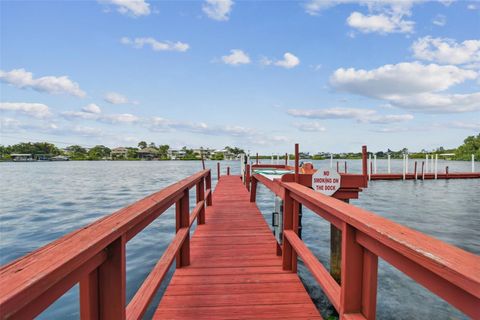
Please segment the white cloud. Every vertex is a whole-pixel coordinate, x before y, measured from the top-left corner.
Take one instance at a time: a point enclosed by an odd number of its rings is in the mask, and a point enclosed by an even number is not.
[[[232,65],[249,64],[251,61],[248,55],[243,51],[239,49],[234,49],[230,50],[231,54],[229,55],[222,56],[222,61],[226,64]]]
[[[467,7],[468,10],[477,10],[478,8],[478,6],[472,3],[470,4],[468,4]]]
[[[45,92],[55,94],[59,94],[63,93],[75,96],[82,97],[86,95],[84,91],[81,90],[78,84],[72,81],[66,76],[54,77],[56,76],[46,76],[34,79],[32,73],[22,68],[20,69],[14,69],[7,72],[0,69],[0,80],[14,86],[22,89],[26,88],[30,88],[40,92]]]
[[[166,41],[162,42],[155,39],[151,37],[147,37],[135,38],[131,39],[127,37],[123,37],[119,40],[122,44],[131,46],[138,49],[142,48],[145,46],[149,45],[153,51],[169,51],[186,52],[189,48],[189,44],[185,43],[177,41],[177,42]]]
[[[447,22],[446,17],[445,15],[439,14],[432,20],[432,23],[438,26],[445,26]]]
[[[478,72],[471,70],[467,70],[451,65],[442,66],[435,64],[424,65],[417,62],[411,63],[401,63],[394,65],[386,65],[373,70],[339,69],[335,71],[330,80],[333,87],[340,91],[362,95],[368,97],[386,100],[391,106],[422,112],[471,112],[479,109],[480,93],[460,94],[449,94],[439,93],[467,80],[475,80],[478,76]]]
[[[65,118],[69,120],[75,120],[79,119],[97,121],[108,123],[124,123],[129,124],[137,122],[141,119],[134,115],[126,113],[122,114],[103,114],[98,106],[91,104],[81,109],[84,111],[75,112],[77,111],[70,111],[62,112],[61,115]],[[97,111],[99,112],[92,112]]]
[[[453,123],[447,124],[447,127],[453,127],[459,129],[465,129],[469,130],[480,131],[480,122],[470,122],[456,121],[451,122]]]
[[[48,117],[52,115],[47,105],[39,103],[32,103],[10,102],[0,102],[0,110],[18,112],[32,117],[39,118],[44,118]]]
[[[405,95],[410,95],[428,92],[436,92],[445,90],[452,86],[468,80],[476,79],[478,75],[475,71],[462,69],[455,66],[442,66],[435,64],[424,65],[417,62],[408,63],[406,62],[393,65],[385,65],[376,69],[370,70],[357,69],[351,68],[347,69],[341,68],[336,70],[329,80],[332,86],[338,90],[376,98],[390,99]]]
[[[105,101],[112,104],[128,104],[132,103],[134,104],[138,104],[138,102],[132,101],[129,100],[126,96],[119,93],[113,92],[107,92],[104,97],[104,101]]]
[[[273,61],[267,58],[263,58],[261,62],[262,64],[267,65],[273,65],[281,67],[288,69],[294,68],[300,64],[300,62],[299,58],[294,55],[294,54],[287,52],[283,55],[283,60],[279,60]]]
[[[359,12],[352,12],[347,19],[347,24],[351,27],[357,29],[363,33],[371,33],[376,32],[381,34],[394,33],[412,33],[414,28],[415,23],[413,21],[403,20],[401,16],[395,16],[383,14],[369,15],[365,15]]]
[[[231,0],[206,0],[202,7],[203,12],[210,18],[219,21],[225,21],[229,20],[230,13],[231,13],[234,2]]]
[[[116,6],[119,13],[129,15],[136,17],[149,15],[151,12],[149,3],[144,0],[98,0],[99,3],[107,4]]]
[[[347,19],[347,24],[352,27],[364,33],[378,32],[383,34],[390,33],[412,33],[415,22],[404,18],[412,15],[411,8],[417,3],[425,2],[425,0],[311,0],[305,6],[306,12],[311,15],[317,15],[322,11],[337,5],[348,4],[357,4],[368,8],[368,14],[364,14],[357,11],[353,12]]]
[[[186,131],[194,133],[199,133],[211,135],[219,135],[217,134],[232,136],[241,136],[250,135],[256,132],[252,129],[240,126],[233,126],[229,125],[223,126],[211,126],[203,122],[193,122],[179,121],[171,120],[160,117],[153,117],[151,120],[151,125],[150,129],[153,131]]]
[[[92,127],[82,126],[76,126],[71,129],[72,133],[83,136],[91,137],[92,136],[99,136],[103,135],[103,131],[101,129]]]
[[[444,38],[433,38],[427,35],[426,37],[420,38],[411,46],[415,57],[422,60],[431,61],[443,64],[451,64],[458,65],[472,63],[480,63],[480,40],[466,40],[461,43],[458,43],[452,39]]]
[[[396,97],[390,100],[390,103],[395,106],[400,108],[424,112],[441,113],[455,113],[479,111],[480,109],[480,92],[475,93],[463,94],[445,94],[425,93],[408,96],[402,96]]]
[[[82,111],[89,113],[98,114],[102,113],[101,112],[101,110],[99,106],[93,103],[92,103],[82,108]]]
[[[326,130],[326,128],[319,123],[320,122],[295,122],[291,124],[296,128],[301,131],[310,132],[325,132]]]
[[[409,114],[393,115],[379,115],[376,110],[369,109],[347,108],[329,108],[325,109],[290,109],[286,112],[291,116],[312,119],[354,119],[362,123],[368,123],[381,124],[403,122],[413,120],[414,116]]]

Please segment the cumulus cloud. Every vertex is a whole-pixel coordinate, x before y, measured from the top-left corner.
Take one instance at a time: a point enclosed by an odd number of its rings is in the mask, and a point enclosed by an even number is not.
[[[311,15],[317,15],[322,11],[337,5],[346,4],[357,4],[368,8],[368,14],[364,14],[356,11],[350,14],[347,20],[347,24],[351,27],[357,29],[361,32],[366,33],[376,32],[384,34],[389,33],[413,33],[415,22],[405,18],[412,15],[411,10],[414,4],[426,1],[424,0],[400,0],[396,1],[386,0],[310,0],[305,6],[306,12]]]
[[[177,130],[182,131],[186,131],[194,133],[199,133],[213,135],[222,134],[220,135],[239,136],[250,135],[256,132],[252,129],[240,126],[211,126],[203,122],[195,122],[179,121],[171,120],[160,117],[153,117],[151,120],[151,125],[150,129],[153,131],[173,131]]]
[[[102,113],[100,108],[94,104],[90,104],[82,108],[82,111],[66,111],[61,113],[61,116],[69,120],[76,120],[80,119],[83,120],[87,120],[98,121],[108,123],[124,123],[129,124],[137,122],[141,119],[134,115],[128,113],[120,114],[106,114]]]
[[[283,60],[271,60],[267,58],[262,59],[261,63],[265,65],[273,65],[281,67],[288,69],[294,68],[300,64],[300,62],[299,58],[294,55],[294,54],[287,52],[283,55]]]
[[[480,39],[474,40],[466,40],[461,43],[457,43],[455,40],[447,38],[435,38],[428,36],[426,36],[415,41],[412,46],[412,50],[415,58],[423,60],[430,61],[442,64],[449,64],[458,65],[474,63],[480,63]]]
[[[149,15],[151,12],[150,8],[150,4],[143,0],[98,0],[99,3],[103,4],[116,6],[119,13],[136,17]]]
[[[290,109],[286,112],[291,116],[311,119],[353,119],[363,123],[367,123],[382,124],[409,121],[414,119],[413,115],[408,114],[394,115],[379,115],[376,110],[369,109],[349,108],[328,108],[326,109]]]
[[[455,113],[479,111],[480,109],[480,92],[464,94],[445,94],[425,93],[407,96],[401,96],[393,98],[390,101],[394,106],[406,109],[434,113]]]
[[[32,117],[39,118],[46,118],[52,115],[47,105],[39,103],[33,103],[11,102],[0,102],[0,110],[18,112]]]
[[[20,69],[14,69],[10,71],[6,71],[0,70],[0,79],[1,81],[22,89],[30,88],[40,92],[45,92],[53,94],[68,94],[79,97],[83,97],[87,94],[81,90],[78,84],[72,81],[66,76],[62,76],[58,77],[54,76],[46,76],[34,79],[33,73],[31,73],[22,68]]]
[[[363,33],[372,33],[376,32],[381,34],[394,33],[413,33],[415,23],[413,21],[403,20],[401,16],[395,16],[383,14],[369,15],[365,15],[359,12],[353,12],[347,19],[347,24],[351,27],[357,29]]]
[[[391,106],[423,112],[437,112],[441,113],[452,112],[467,112],[479,110],[479,93],[457,94],[441,93],[453,86],[478,77],[477,71],[463,69],[452,65],[440,65],[434,64],[424,65],[417,62],[411,63],[401,63],[394,65],[387,65],[371,70],[357,70],[353,68],[336,70],[329,81],[336,90],[362,95],[368,97],[386,100]]]
[[[133,38],[123,37],[119,40],[122,44],[131,46],[138,49],[142,48],[145,46],[150,46],[152,50],[157,51],[169,51],[186,52],[189,48],[189,44],[178,41],[177,42],[165,41],[161,42],[151,37],[145,37]]]
[[[468,122],[458,121],[454,121],[451,123],[446,125],[449,127],[453,127],[459,129],[464,129],[469,130],[480,131],[480,122]]]
[[[229,20],[230,15],[234,2],[231,0],[206,0],[202,7],[203,12],[210,18],[219,21],[225,21]]]
[[[362,95],[375,98],[388,99],[396,98],[399,96],[410,95],[428,92],[436,92],[445,90],[452,86],[468,80],[476,79],[478,75],[475,71],[462,69],[452,65],[442,66],[435,64],[424,65],[417,62],[408,63],[406,62],[393,65],[389,64],[372,70],[367,70],[350,68],[346,69],[342,68],[336,70],[330,79],[331,85],[338,90]]]
[[[138,102],[134,101],[130,101],[126,96],[116,92],[109,92],[104,95],[104,101],[105,101],[111,104],[138,104]]]
[[[82,111],[89,113],[98,114],[102,113],[101,112],[101,110],[99,106],[95,104],[91,103],[93,104],[88,104],[88,105],[82,108]]]
[[[301,131],[308,132],[325,132],[327,129],[318,122],[314,122],[293,122],[292,125],[296,128]]]
[[[98,128],[91,127],[85,126],[76,126],[71,129],[71,132],[77,135],[89,137],[95,136],[93,137],[101,136],[104,134],[102,130]]]
[[[232,54],[228,55],[222,56],[222,60],[225,64],[234,65],[249,64],[251,61],[249,56],[243,51],[239,49],[234,49],[230,50],[230,52]]]

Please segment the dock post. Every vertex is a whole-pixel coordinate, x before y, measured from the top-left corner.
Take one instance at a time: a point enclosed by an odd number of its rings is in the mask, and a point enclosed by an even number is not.
[[[330,274],[338,284],[341,284],[342,268],[342,231],[332,224],[330,224]],[[349,204],[349,199],[341,200]]]
[[[371,167],[371,154],[369,154],[368,161],[368,169],[367,167],[368,173],[368,180],[371,180],[371,176],[372,172]]]
[[[272,152],[271,159],[271,164],[274,164],[274,156]]]
[[[288,166],[290,161],[289,157],[289,153],[287,153],[287,166]]]
[[[182,228],[189,228],[189,191],[190,190],[186,189],[182,197],[177,201],[176,206],[176,233]],[[176,264],[177,268],[181,268],[190,264],[190,244],[189,235],[187,235],[176,256]]]
[[[437,179],[438,171],[438,154],[436,154],[435,157],[435,179]]]
[[[447,165],[445,170],[446,172],[446,179],[448,179],[449,169],[449,168]]]
[[[291,198],[290,193],[287,189],[285,192],[285,196],[283,208],[284,212],[283,217],[283,224],[284,230],[293,230],[293,198]],[[292,258],[293,248],[283,233],[282,250],[282,270],[292,270]]]
[[[336,170],[338,174],[339,171],[339,163],[337,160],[336,165]]]
[[[333,168],[333,154],[330,154],[330,167]]]
[[[344,166],[344,173],[347,173],[347,161],[345,161]]]
[[[417,161],[415,161],[414,164],[414,179],[417,180]]]
[[[280,163],[280,157],[278,153],[276,159],[276,164],[279,165]]]
[[[409,157],[408,152],[405,156],[405,173],[408,174],[409,170]]]
[[[230,173],[230,168],[231,167],[227,166],[227,174],[229,177]]]
[[[421,173],[422,177],[422,182],[425,178],[425,174],[424,169],[425,163],[426,162],[422,161],[422,169]]]
[[[471,163],[472,161],[471,168],[473,174],[475,171],[475,162],[474,164],[475,159],[475,155],[473,153],[471,156]]]
[[[387,171],[389,175],[391,172],[391,156],[389,153],[387,156]]]
[[[217,162],[217,181],[219,181],[221,176],[220,175],[220,164],[221,163]]]
[[[406,162],[406,156],[407,155],[403,154],[403,163],[402,161],[403,165],[402,172],[403,176],[403,180],[405,180],[406,176],[405,166]]]
[[[255,201],[256,203],[256,195],[257,185],[257,181],[254,177],[251,182],[250,193],[250,202],[254,203]]]
[[[378,155],[374,154],[374,173],[377,174],[377,156]]]
[[[285,153],[285,166],[288,166],[288,153]]]
[[[425,166],[425,173],[428,174],[429,170],[428,172],[429,166],[428,168],[429,160],[429,156],[427,153],[425,163],[426,163]]]
[[[367,186],[369,178],[367,177],[368,175],[367,155],[367,146],[365,145],[363,146],[362,147],[362,174],[364,178],[365,182],[365,186]]]
[[[299,181],[299,145],[297,142],[295,145],[295,182],[298,183]],[[337,163],[337,172],[338,170],[338,161]]]

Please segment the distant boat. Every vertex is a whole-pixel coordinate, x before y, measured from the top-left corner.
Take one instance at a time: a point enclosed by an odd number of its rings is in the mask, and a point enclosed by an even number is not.
[[[68,161],[70,160],[69,157],[65,156],[58,155],[58,156],[53,157],[49,160],[54,161]]]

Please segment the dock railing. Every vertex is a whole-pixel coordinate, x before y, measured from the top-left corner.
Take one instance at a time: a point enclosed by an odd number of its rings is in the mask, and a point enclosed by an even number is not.
[[[434,238],[413,230],[372,213],[334,198],[319,193],[298,183],[275,180],[264,185],[284,200],[284,224],[282,255],[284,269],[297,272],[298,255],[310,271],[342,319],[376,319],[378,256],[473,319],[480,319],[480,257]],[[298,236],[298,207],[300,203],[338,228],[342,233],[341,256],[341,279],[340,284],[336,282],[329,272],[318,260]],[[260,175],[252,175],[251,201],[255,202],[256,183],[268,182]]]
[[[80,315],[82,319],[141,319],[175,258],[177,269],[190,264],[190,248],[189,241],[190,229],[196,218],[199,225],[205,223],[205,206],[212,205],[211,170],[201,171],[135,203],[65,236],[23,257],[0,268],[0,319],[27,319],[34,318],[76,284],[80,283]],[[176,207],[176,235],[128,305],[126,305],[126,243],[173,205]],[[196,186],[196,207],[189,213],[189,190]]]

